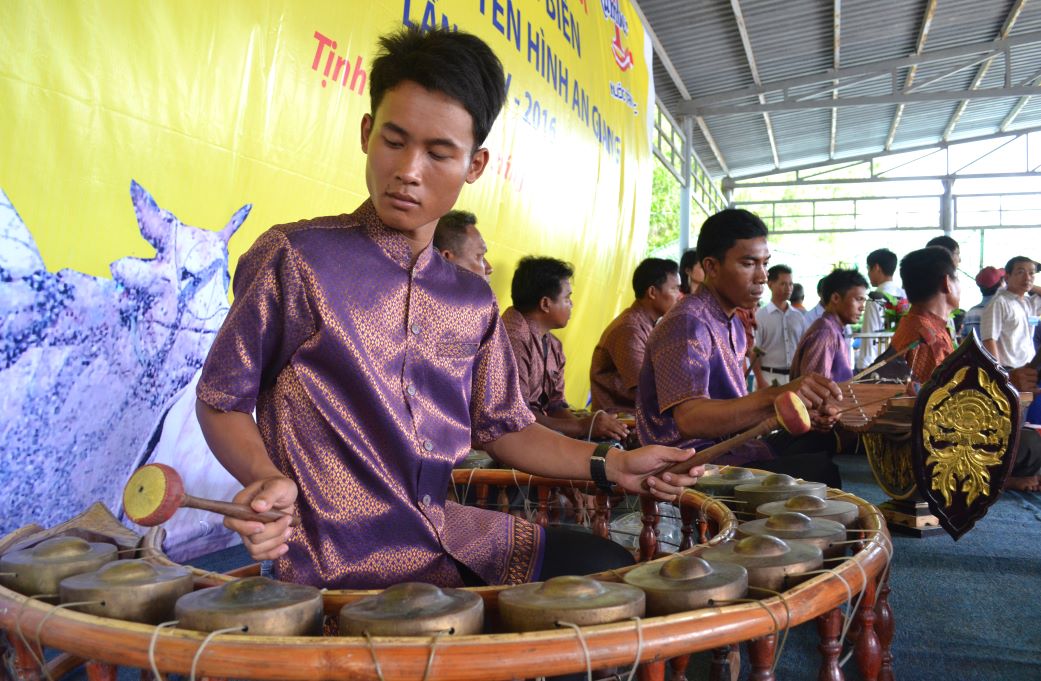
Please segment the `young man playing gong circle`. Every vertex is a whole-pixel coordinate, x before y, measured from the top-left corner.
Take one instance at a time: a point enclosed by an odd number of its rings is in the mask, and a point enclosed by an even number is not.
[[[227,519],[226,525],[240,534],[253,559],[275,559],[275,574],[280,579],[336,588],[377,588],[409,580],[445,585],[515,583],[552,576],[554,570],[584,571],[588,566],[561,556],[596,553],[513,516],[446,502],[452,467],[475,445],[505,464],[544,476],[595,480],[671,500],[701,472],[653,477],[652,472],[689,458],[693,452],[658,445],[624,453],[571,439],[535,424],[518,388],[517,372],[491,290],[482,277],[447,262],[430,246],[437,220],[452,208],[464,184],[476,181],[486,168],[490,152],[481,146],[504,102],[505,86],[501,63],[483,41],[463,33],[409,30],[380,39],[381,52],[370,68],[371,113],[362,117],[360,132],[369,198],[353,213],[276,226],[263,234],[239,263],[235,277],[234,302],[208,356],[197,391],[197,412],[208,443],[222,464],[245,486],[234,500],[258,511],[297,509],[303,523],[291,529],[288,517],[268,524]]]

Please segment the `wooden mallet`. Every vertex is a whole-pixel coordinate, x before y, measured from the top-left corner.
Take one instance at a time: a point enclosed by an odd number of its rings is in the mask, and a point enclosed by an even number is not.
[[[694,457],[685,461],[669,465],[654,473],[656,477],[668,472],[673,473],[685,473],[693,467],[708,463],[748,441],[767,434],[781,427],[793,435],[803,435],[813,427],[810,416],[804,404],[795,393],[790,391],[781,393],[774,401],[775,415],[753,427],[696,453]]]
[[[161,524],[171,518],[178,508],[186,507],[209,511],[237,519],[267,523],[276,521],[288,515],[279,511],[256,512],[247,505],[198,498],[185,493],[183,482],[176,470],[164,464],[149,464],[138,469],[129,479],[124,489],[123,503],[126,516],[138,525],[149,527]],[[299,516],[292,515],[291,526],[300,525]]]

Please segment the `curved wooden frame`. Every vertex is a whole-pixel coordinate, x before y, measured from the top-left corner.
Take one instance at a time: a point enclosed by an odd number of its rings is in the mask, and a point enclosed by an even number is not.
[[[304,637],[255,637],[227,634],[211,640],[197,665],[201,676],[264,679],[456,679],[470,681],[518,678],[518,669],[531,664],[533,649],[538,651],[539,675],[555,675],[585,671],[587,659],[576,632],[570,629],[517,634],[488,634],[437,639],[392,638]],[[764,643],[768,659],[777,631],[817,618],[833,620],[838,608],[851,594],[865,593],[859,612],[862,633],[857,640],[858,657],[867,660],[868,678],[875,678],[886,654],[874,630],[876,582],[881,582],[893,547],[880,512],[864,500],[840,492],[836,494],[859,505],[861,542],[857,551],[827,574],[817,575],[779,596],[748,604],[732,605],[581,629],[593,669],[634,664],[654,662],[756,639]],[[162,670],[186,674],[206,634],[187,630],[163,629],[62,610],[0,588],[0,629],[34,633],[46,617],[46,627],[39,637],[42,644],[75,655],[103,662],[149,669],[149,643],[156,638],[156,657]],[[485,484],[523,484],[592,490],[589,483],[552,480],[506,471],[463,472],[461,484],[469,475]],[[730,536],[734,523],[733,515],[720,503],[688,489],[679,501],[696,507],[717,521],[722,536]],[[327,612],[335,612],[344,604],[373,592],[369,591],[330,591],[325,594]],[[493,612],[502,587],[475,588]],[[195,570],[203,585],[221,577]],[[826,665],[838,674],[821,678],[840,678],[834,656]],[[621,571],[596,576],[605,579],[619,579]],[[762,658],[764,647],[760,645],[752,656]],[[374,656],[382,673],[375,671]]]

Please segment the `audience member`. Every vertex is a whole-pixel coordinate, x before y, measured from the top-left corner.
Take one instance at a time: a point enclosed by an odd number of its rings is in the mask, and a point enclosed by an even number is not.
[[[793,307],[803,313],[807,312],[807,311],[804,305],[805,293],[803,285],[800,283],[794,283],[791,296],[789,300]]]
[[[805,328],[805,315],[790,305],[789,300],[793,288],[792,271],[787,265],[775,265],[768,270],[768,284],[771,294],[771,301],[756,312],[755,346],[762,351],[761,368],[766,384],[783,385],[789,381],[789,368],[800,338]]]
[[[628,428],[610,414],[589,415],[580,418],[573,414],[566,400],[564,375],[565,357],[561,342],[549,331],[566,327],[572,312],[572,266],[555,258],[528,256],[521,259],[513,276],[511,291],[513,305],[502,313],[502,319],[515,356],[521,393],[538,423],[574,438],[625,439]]]
[[[657,320],[671,309],[680,297],[678,267],[674,261],[657,258],[648,258],[641,262],[634,271],[632,282],[636,300],[607,326],[593,352],[590,370],[592,409],[610,412],[635,411],[636,390],[648,338]]]
[[[951,253],[956,271],[960,264],[960,247],[957,241],[950,236],[945,234],[932,238],[927,242],[926,247],[931,247],[938,246],[946,249]]]
[[[817,373],[837,383],[851,379],[853,374],[850,364],[849,345],[845,338],[844,327],[859,321],[867,303],[867,282],[859,272],[849,269],[837,269],[824,278],[822,288],[827,304],[821,318],[812,323],[800,340],[793,359],[790,376],[792,380],[804,375]]]
[[[681,443],[701,449],[731,434],[747,429],[774,415],[774,399],[784,391],[793,391],[810,407],[816,427],[830,429],[837,411],[830,401],[841,400],[841,392],[833,382],[814,374],[785,385],[748,393],[741,361],[746,349],[746,338],[735,310],[754,307],[767,282],[766,264],[770,256],[767,244],[767,228],[759,217],[745,210],[727,209],[708,218],[701,228],[696,248],[707,278],[693,295],[682,298],[651,332],[637,394],[637,425],[641,443]],[[767,470],[778,471],[839,486],[839,472],[824,451],[810,451],[812,437],[794,438],[777,435],[743,444],[719,458],[719,463],[740,465],[750,463]]]
[[[1005,267],[1006,288],[997,290],[981,315],[981,336],[984,346],[1002,365],[1010,369],[1025,367],[1034,356],[1033,335],[1029,317],[1041,315],[1041,288],[1034,285],[1036,263],[1031,258],[1017,256],[1009,260]]]
[[[488,249],[482,236],[476,227],[477,219],[473,213],[461,210],[452,210],[439,219],[433,237],[434,248],[447,260],[466,270],[470,271],[488,280],[494,270],[486,258]]]
[[[806,329],[811,324],[822,316],[825,310],[825,301],[823,293],[823,278],[817,282],[816,289],[816,293],[818,297],[818,304],[804,314],[804,323]]]
[[[680,291],[685,295],[693,293],[704,280],[704,272],[695,249],[689,249],[681,256],[680,269]]]
[[[974,279],[982,295],[981,302],[967,310],[964,318],[961,335],[962,338],[967,338],[970,333],[975,333],[977,338],[981,338],[981,320],[983,311],[1002,285],[1004,280],[1005,273],[1003,269],[987,266],[982,269]]]
[[[879,333],[885,330],[885,308],[887,303],[895,305],[905,294],[902,288],[893,280],[898,264],[898,258],[890,249],[882,248],[872,252],[867,256],[868,276],[871,286],[876,287],[869,293],[869,300],[864,311],[862,327],[862,333]],[[870,338],[862,338],[856,353],[855,365],[857,369],[863,369],[871,365],[880,353],[880,348],[885,346]]]

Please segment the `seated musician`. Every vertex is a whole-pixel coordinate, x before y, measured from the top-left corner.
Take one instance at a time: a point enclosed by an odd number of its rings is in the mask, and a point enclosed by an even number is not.
[[[595,536],[596,547],[507,515],[446,502],[453,464],[463,459],[473,443],[505,464],[547,477],[610,480],[633,492],[649,490],[660,499],[672,499],[699,474],[651,476],[652,471],[690,458],[692,452],[658,446],[590,458],[603,447],[564,437],[535,423],[518,386],[517,372],[491,290],[483,278],[452,265],[430,246],[437,220],[453,206],[464,184],[477,180],[488,165],[489,151],[481,147],[506,97],[502,65],[485,43],[463,32],[409,29],[381,39],[381,52],[370,67],[371,113],[362,117],[360,129],[368,197],[354,213],[276,226],[264,233],[240,261],[235,275],[234,302],[206,360],[197,391],[197,413],[208,444],[220,461],[245,487],[233,500],[258,510],[298,511],[302,524],[291,528],[289,515],[271,523],[226,519],[255,560],[275,559],[274,572],[279,579],[335,588],[377,588],[413,579],[443,585],[514,583],[587,569],[581,560],[614,559],[626,550]]]
[[[503,312],[502,321],[516,360],[521,394],[538,423],[570,437],[609,440],[624,440],[629,429],[610,413],[595,413],[582,417],[573,414],[565,397],[564,367],[565,359],[562,343],[549,331],[566,327],[572,311],[572,266],[555,258],[528,256],[521,259],[514,274],[511,287],[512,306]]]
[[[670,310],[680,297],[678,267],[674,261],[658,258],[647,258],[639,264],[633,273],[633,284],[636,300],[607,326],[593,352],[590,370],[592,409],[610,412],[635,412],[636,389],[649,335],[658,319]]]
[[[451,262],[488,280],[494,271],[487,259],[488,248],[481,234],[476,227],[477,219],[473,213],[461,210],[451,210],[438,221],[433,238],[433,246],[447,261]]]
[[[652,331],[640,377],[637,402],[637,425],[640,442],[702,447],[758,424],[774,415],[774,399],[784,391],[793,391],[810,407],[816,427],[830,430],[843,394],[835,383],[814,373],[784,385],[771,387],[748,394],[742,364],[747,341],[743,326],[735,313],[738,308],[753,308],[763,293],[770,254],[767,242],[767,229],[761,219],[746,210],[728,209],[707,218],[701,229],[696,249],[705,272],[705,281],[695,293],[680,300]],[[747,464],[839,487],[839,472],[817,440],[832,439],[829,431],[824,438],[773,435],[765,441],[752,441],[724,455],[717,462],[738,465]]]
[[[908,253],[900,263],[900,272],[904,288],[911,306],[909,312],[900,320],[891,342],[891,347],[900,350],[915,341],[921,341],[919,345],[907,353],[907,360],[912,372],[912,380],[920,385],[928,381],[935,369],[955,349],[947,324],[950,313],[960,303],[960,292],[954,258],[949,250],[935,246]],[[1041,438],[1033,428],[1023,428],[1020,435],[1016,461],[1005,484],[1005,488],[1023,491],[1041,491],[1041,480],[1038,475],[1041,465]]]
[[[790,373],[792,379],[805,375],[816,373],[838,382],[849,381],[853,375],[850,360],[850,349],[844,334],[844,325],[858,323],[867,303],[867,282],[857,270],[836,269],[824,278],[822,285],[822,299],[827,301],[824,314],[810,325],[800,340],[794,355]]]

